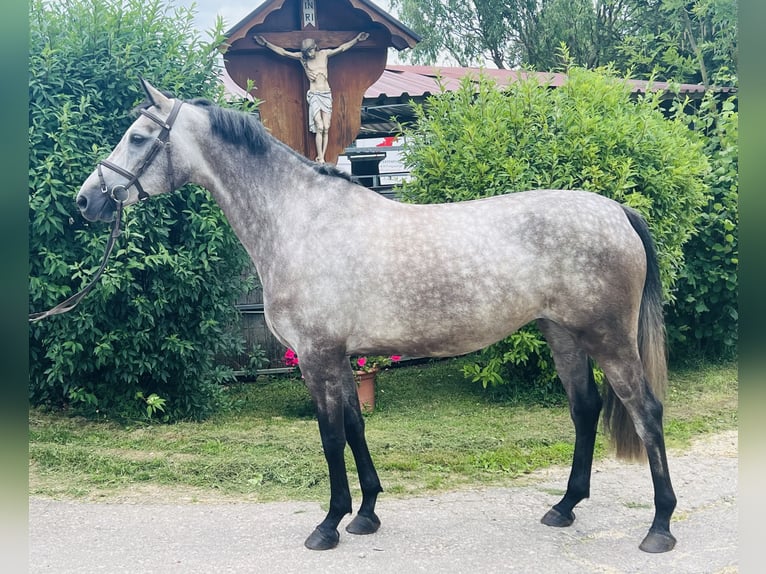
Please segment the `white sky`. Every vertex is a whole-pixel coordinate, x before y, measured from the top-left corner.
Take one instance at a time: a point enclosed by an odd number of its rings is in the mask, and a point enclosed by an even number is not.
[[[224,19],[224,31],[228,30],[248,15],[262,4],[264,0],[176,0],[175,5],[187,6],[196,5],[196,25],[205,38],[205,32],[212,28],[218,14]],[[388,0],[370,0],[375,4],[395,17],[398,17],[392,10]]]

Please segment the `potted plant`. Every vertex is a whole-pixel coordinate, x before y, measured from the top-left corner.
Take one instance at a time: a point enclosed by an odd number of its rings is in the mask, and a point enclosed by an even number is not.
[[[375,405],[375,385],[377,373],[384,367],[398,361],[402,358],[396,354],[391,356],[364,356],[351,359],[354,372],[355,379],[357,383],[357,392],[362,412],[373,412]]]
[[[365,412],[373,412],[375,405],[375,382],[377,373],[383,368],[401,360],[401,356],[397,355],[389,356],[362,356],[351,359],[351,365],[354,372],[354,377],[357,384],[357,393],[362,411]],[[284,356],[284,364],[288,367],[295,367],[299,365],[299,360],[295,352],[291,349],[287,349]]]

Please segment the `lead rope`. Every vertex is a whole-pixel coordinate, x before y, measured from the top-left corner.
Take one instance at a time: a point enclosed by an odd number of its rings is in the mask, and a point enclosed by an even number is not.
[[[114,222],[101,264],[94,277],[82,290],[63,301],[54,307],[46,311],[29,314],[29,322],[35,322],[47,317],[67,312],[73,309],[90,291],[95,285],[102,274],[115,244],[117,237],[122,233],[121,224],[123,208],[123,202],[119,201],[117,204],[116,216]]]

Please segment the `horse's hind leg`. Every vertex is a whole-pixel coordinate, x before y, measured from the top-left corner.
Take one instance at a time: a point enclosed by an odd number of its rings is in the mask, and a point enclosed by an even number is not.
[[[620,443],[630,443],[637,434],[644,447],[649,463],[654,490],[655,515],[649,531],[639,547],[646,552],[658,553],[672,550],[676,541],[669,528],[670,519],[677,502],[670,479],[662,425],[663,407],[646,380],[643,367],[637,353],[631,353],[626,357],[609,354],[603,357],[595,357],[605,374],[611,388],[619,400],[619,404],[613,405],[611,417],[612,439],[620,453]],[[618,419],[628,417],[633,422],[632,427]]]
[[[356,390],[356,383],[352,382],[344,395],[345,423],[346,437],[354,457],[363,497],[362,503],[356,516],[346,527],[347,532],[360,535],[365,534],[371,534],[377,531],[380,525],[380,521],[374,511],[378,494],[383,491],[367,445],[364,432],[365,423],[362,415]]]
[[[551,349],[557,372],[565,388],[569,400],[571,417],[575,426],[576,436],[572,466],[566,492],[563,498],[547,512],[542,519],[542,523],[550,526],[563,527],[571,525],[575,518],[573,508],[582,500],[589,497],[591,472],[597,426],[602,403],[598,389],[595,383],[589,358],[567,331],[554,322],[540,319],[538,324]]]

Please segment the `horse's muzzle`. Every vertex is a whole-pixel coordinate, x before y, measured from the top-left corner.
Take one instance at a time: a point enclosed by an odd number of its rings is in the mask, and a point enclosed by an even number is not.
[[[88,190],[82,189],[77,195],[76,200],[76,204],[79,209],[82,216],[89,221],[102,221],[109,222],[113,221],[115,216],[117,207],[115,202],[105,194],[101,193],[99,189],[92,189]]]

